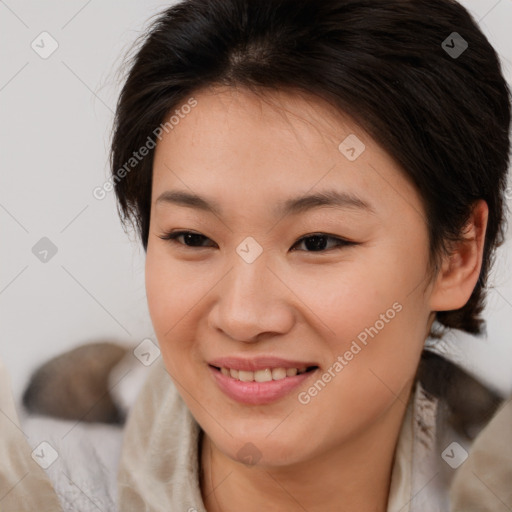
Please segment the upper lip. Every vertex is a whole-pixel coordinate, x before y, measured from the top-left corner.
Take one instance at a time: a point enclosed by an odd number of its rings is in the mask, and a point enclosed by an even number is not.
[[[249,358],[233,357],[223,357],[210,360],[208,364],[220,368],[224,367],[225,368],[247,371],[256,371],[271,368],[301,368],[314,366],[318,366],[316,363],[308,361],[300,361],[268,356],[264,356]]]

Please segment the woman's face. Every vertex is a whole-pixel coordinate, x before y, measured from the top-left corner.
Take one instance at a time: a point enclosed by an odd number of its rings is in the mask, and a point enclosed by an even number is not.
[[[217,448],[230,458],[277,466],[305,461],[351,441],[395,410],[408,393],[432,319],[426,276],[428,249],[426,223],[419,195],[399,171],[397,165],[366,133],[319,100],[276,92],[265,101],[242,89],[218,88],[199,91],[191,108],[183,108],[157,145],[154,162],[150,229],[146,265],[146,288],[150,314],[166,367],[193,415]],[[194,233],[167,240],[161,238],[171,231]],[[266,102],[275,101],[277,109]]]

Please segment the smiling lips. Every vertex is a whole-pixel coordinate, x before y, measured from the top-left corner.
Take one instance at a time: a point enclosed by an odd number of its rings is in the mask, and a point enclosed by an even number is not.
[[[254,405],[261,405],[270,403],[284,397],[314,373],[318,366],[308,363],[272,358],[243,359],[237,358],[224,358],[209,362],[209,366],[217,385],[227,396],[239,402]]]

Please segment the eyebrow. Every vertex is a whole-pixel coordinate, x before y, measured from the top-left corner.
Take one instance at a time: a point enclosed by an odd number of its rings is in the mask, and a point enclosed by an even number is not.
[[[276,206],[273,211],[275,216],[283,216],[303,213],[312,209],[322,207],[329,207],[365,211],[375,216],[376,212],[372,205],[356,195],[348,192],[342,192],[335,190],[326,190],[312,194],[288,199]],[[216,201],[202,197],[198,195],[184,191],[173,190],[175,191],[165,191],[155,200],[155,206],[161,203],[172,204],[193,208],[211,213],[220,217],[222,216],[222,209]]]

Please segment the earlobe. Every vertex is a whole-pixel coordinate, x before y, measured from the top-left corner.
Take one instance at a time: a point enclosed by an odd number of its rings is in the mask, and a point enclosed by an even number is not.
[[[450,255],[445,258],[436,280],[430,299],[430,306],[432,311],[448,311],[460,309],[467,303],[478,281],[481,269],[488,215],[488,206],[484,200],[480,199],[474,205],[472,213],[463,233],[464,241],[453,243]]]

